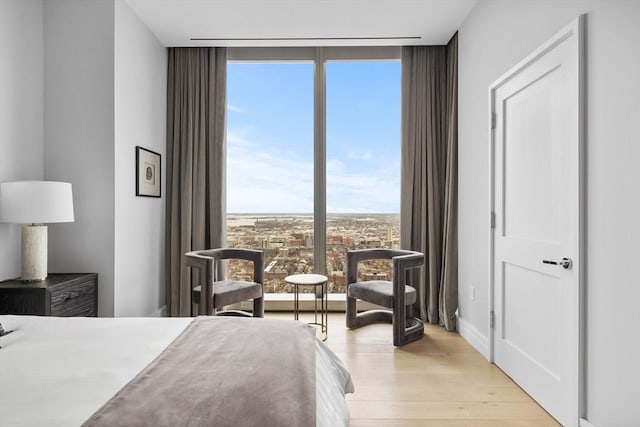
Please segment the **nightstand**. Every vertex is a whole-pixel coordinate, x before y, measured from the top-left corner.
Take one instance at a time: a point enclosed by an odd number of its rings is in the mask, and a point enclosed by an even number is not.
[[[97,317],[97,295],[98,275],[94,273],[70,274],[51,273],[44,281],[32,282],[22,282],[18,280],[9,280],[0,282],[0,314],[31,315],[38,315],[68,317],[86,317],[90,316]]]

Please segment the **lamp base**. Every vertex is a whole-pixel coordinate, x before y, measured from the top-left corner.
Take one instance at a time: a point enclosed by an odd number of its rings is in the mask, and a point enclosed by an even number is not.
[[[48,245],[47,234],[48,228],[44,225],[23,225],[21,230],[22,244],[22,267],[20,280],[26,282],[41,281],[47,278],[47,243]]]

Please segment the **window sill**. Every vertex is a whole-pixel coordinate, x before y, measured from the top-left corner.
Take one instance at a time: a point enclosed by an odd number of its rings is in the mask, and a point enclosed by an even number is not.
[[[292,312],[294,304],[294,293],[265,293],[265,303],[264,307],[265,311],[282,312]],[[328,293],[328,312],[345,312],[346,306],[346,295],[343,293]],[[314,307],[314,294],[310,293],[300,293],[300,311],[313,311]],[[363,301],[358,301],[358,310],[381,309],[385,308]],[[252,301],[245,301],[240,304],[235,304],[229,308],[244,310],[251,310],[252,306]],[[318,308],[321,300],[317,300]]]

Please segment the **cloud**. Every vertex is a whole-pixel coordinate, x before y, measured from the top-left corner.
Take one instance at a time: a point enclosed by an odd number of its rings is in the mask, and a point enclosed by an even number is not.
[[[352,160],[356,160],[369,161],[373,159],[373,153],[369,150],[367,150],[363,152],[355,152],[351,151],[347,153],[347,158]]]
[[[295,159],[288,153],[268,152],[260,148],[260,144],[248,140],[231,131],[228,135],[227,176],[227,211],[235,213],[257,213],[304,212],[308,213],[313,211],[313,161],[300,161]]]
[[[313,161],[309,159],[299,159],[295,152],[268,150],[249,136],[251,132],[247,129],[232,129],[228,131],[227,170],[227,211],[234,213],[313,213]],[[358,213],[399,212],[400,183],[399,165],[376,167],[366,171],[350,171],[346,163],[338,159],[327,159],[327,211],[331,213]]]
[[[227,104],[227,111],[229,111],[241,114],[248,114],[248,110],[247,110],[243,108],[239,107],[229,104]]]
[[[251,148],[256,146],[256,144],[248,139],[247,135],[251,133],[249,127],[244,129],[227,130],[227,150],[229,151],[242,149]]]
[[[382,168],[376,168],[372,170],[354,172],[350,171],[340,160],[327,160],[327,211],[341,213],[358,212],[362,213],[385,212],[399,212],[400,194],[400,176],[398,167]]]

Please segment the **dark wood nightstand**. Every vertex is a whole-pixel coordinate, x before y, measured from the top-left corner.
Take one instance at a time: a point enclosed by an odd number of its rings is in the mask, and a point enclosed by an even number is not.
[[[51,273],[44,281],[34,282],[22,282],[18,280],[9,280],[0,282],[0,314],[33,315],[39,315],[69,317],[97,316],[97,293],[98,277],[97,273],[67,274]]]

